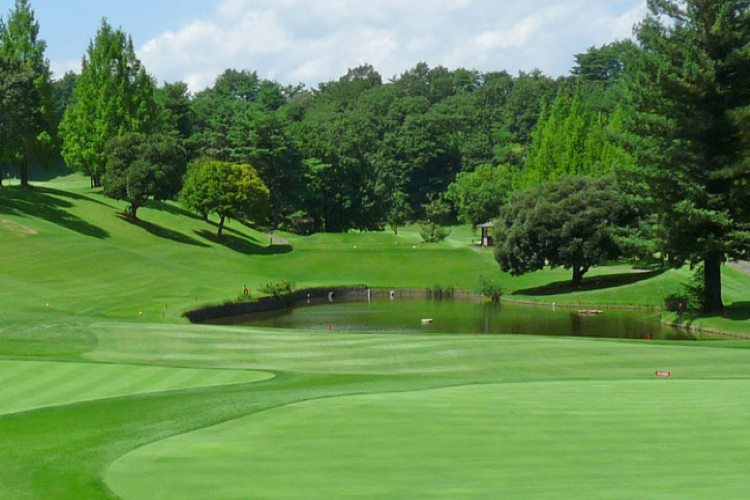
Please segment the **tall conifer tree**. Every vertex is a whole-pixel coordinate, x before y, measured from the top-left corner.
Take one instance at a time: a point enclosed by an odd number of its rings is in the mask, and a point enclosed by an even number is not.
[[[642,50],[633,72],[631,86],[634,108],[629,126],[633,136],[635,160],[660,220],[665,247],[675,262],[690,261],[694,264],[703,264],[705,290],[703,307],[707,313],[716,313],[722,309],[721,266],[728,255],[737,254],[748,241],[748,223],[750,219],[750,171],[748,135],[750,109],[750,0],[648,0],[649,16],[635,28]]]

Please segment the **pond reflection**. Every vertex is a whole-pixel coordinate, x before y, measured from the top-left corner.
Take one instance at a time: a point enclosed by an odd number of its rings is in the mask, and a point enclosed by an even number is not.
[[[601,314],[586,314],[577,310],[550,306],[531,306],[508,303],[499,304],[477,299],[435,300],[413,299],[380,299],[369,301],[360,299],[334,302],[323,300],[304,301],[291,309],[229,317],[213,320],[213,324],[238,325],[318,331],[365,332],[436,333],[498,334],[546,335],[604,338],[671,340],[693,340],[710,337],[686,330],[661,325],[659,311],[604,310]]]

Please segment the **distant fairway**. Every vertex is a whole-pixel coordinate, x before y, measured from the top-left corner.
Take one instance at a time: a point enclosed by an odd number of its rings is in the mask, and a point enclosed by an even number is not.
[[[292,405],[147,446],[118,459],[106,475],[109,486],[125,499],[176,498],[458,498],[664,498],[680,491],[679,498],[746,498],[750,455],[750,430],[743,418],[750,413],[750,380],[698,381],[656,381],[564,382],[467,386],[429,391],[336,398]]]

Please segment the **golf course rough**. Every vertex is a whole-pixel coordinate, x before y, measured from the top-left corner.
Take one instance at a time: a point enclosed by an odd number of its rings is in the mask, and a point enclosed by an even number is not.
[[[293,404],[146,446],[116,461],[106,474],[107,484],[124,499],[182,498],[459,498],[672,498],[677,491],[680,498],[744,498],[750,474],[750,430],[731,415],[750,415],[749,380],[640,380],[636,381],[579,381],[475,385],[423,391],[334,398]]]

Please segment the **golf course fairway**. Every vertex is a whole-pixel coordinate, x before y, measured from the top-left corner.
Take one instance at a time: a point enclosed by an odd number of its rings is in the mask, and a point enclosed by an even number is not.
[[[681,342],[547,336],[348,331],[335,324],[324,331],[191,324],[181,315],[194,308],[244,300],[243,287],[256,299],[269,283],[293,282],[297,288],[364,286],[389,290],[394,288],[475,290],[482,276],[493,279],[506,291],[505,300],[570,306],[569,315],[580,309],[639,306],[655,317],[664,299],[690,281],[691,269],[640,269],[627,262],[611,262],[588,272],[580,289],[570,290],[570,270],[546,270],[515,277],[502,273],[490,250],[475,247],[470,227],[456,226],[443,244],[423,244],[416,225],[393,232],[355,232],[304,237],[278,231],[272,236],[235,220],[215,239],[216,220],[204,221],[173,202],[151,202],[138,210],[139,222],[121,217],[125,203],[105,198],[85,177],[73,174],[27,188],[0,188],[0,385],[0,499],[371,498],[721,498],[747,498],[750,456],[750,275],[730,266],[723,267],[725,313],[712,317],[687,317],[688,324],[734,335],[731,339],[696,335],[701,340]]]
[[[740,498],[746,494],[747,465],[750,454],[750,429],[734,416],[750,414],[749,380],[686,381],[682,380],[647,381],[518,383],[463,386],[427,391],[334,398],[290,405],[144,447],[116,461],[106,476],[109,486],[125,499],[183,498],[437,498],[666,498],[679,490],[681,498]]]
[[[85,363],[58,362],[8,361],[0,360],[0,414],[24,411],[49,406],[55,406],[100,399],[222,385],[249,383],[266,380],[274,376],[268,373],[248,371],[192,369]]]

